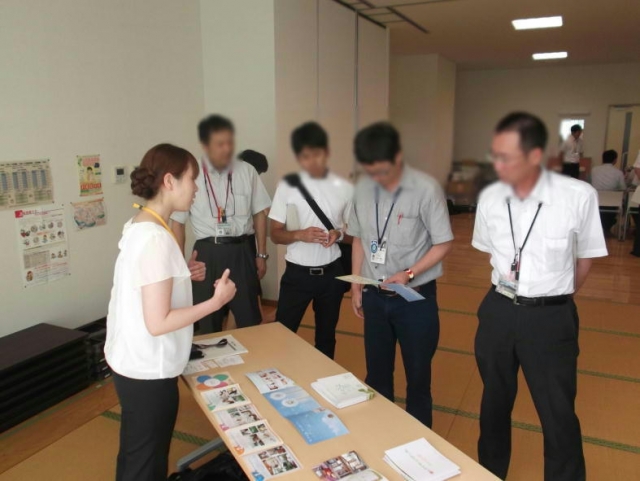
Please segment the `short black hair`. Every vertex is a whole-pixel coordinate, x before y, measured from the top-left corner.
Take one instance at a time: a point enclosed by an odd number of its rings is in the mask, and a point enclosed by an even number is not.
[[[253,166],[259,174],[264,173],[268,171],[268,163],[267,159],[265,155],[256,151],[247,149],[241,152],[238,156],[239,159]]]
[[[612,164],[616,161],[618,157],[618,154],[615,150],[611,149],[613,150],[608,150],[603,153],[602,156],[602,162],[605,164]]]
[[[583,130],[582,126],[579,124],[574,124],[571,128],[571,133],[580,132]]]
[[[523,112],[514,112],[503,118],[497,125],[495,129],[496,134],[507,132],[517,132],[520,137],[520,146],[523,152],[527,154],[533,150],[538,148],[544,151],[548,141],[548,131],[541,119],[529,113]]]
[[[400,134],[392,124],[387,122],[378,122],[362,129],[356,136],[354,143],[354,151],[357,161],[362,164],[370,165],[379,161],[386,161],[394,163],[397,156],[401,149]]]
[[[202,119],[198,125],[198,131],[200,142],[205,145],[209,143],[210,138],[213,133],[224,131],[229,131],[233,133],[235,132],[234,126],[230,119],[218,114],[214,114]]]
[[[329,146],[328,134],[321,125],[316,122],[311,121],[303,124],[294,130],[291,135],[291,146],[296,156],[300,154],[304,148],[317,148],[327,150]]]

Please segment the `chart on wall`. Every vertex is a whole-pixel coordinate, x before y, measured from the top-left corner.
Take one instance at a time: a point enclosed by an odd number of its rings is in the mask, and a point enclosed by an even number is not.
[[[86,196],[99,195],[103,193],[102,188],[102,181],[100,157],[99,155],[86,155],[84,156],[77,156],[77,163],[79,179],[80,192],[80,196]]]
[[[28,210],[15,210],[15,216],[21,261],[21,271],[22,281],[25,288],[46,284],[60,279],[69,275],[69,252],[64,210],[63,206],[50,206],[43,208],[36,208]]]
[[[83,230],[94,227],[106,225],[106,212],[104,198],[82,202],[72,202],[73,214],[73,218],[76,230]]]
[[[6,162],[0,163],[0,210],[4,210],[33,205],[53,203],[53,185],[50,167],[50,161],[47,159],[37,160]]]

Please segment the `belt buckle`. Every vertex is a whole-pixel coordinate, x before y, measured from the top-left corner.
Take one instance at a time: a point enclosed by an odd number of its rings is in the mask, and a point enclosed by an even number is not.
[[[324,268],[320,267],[315,267],[317,268],[310,268],[309,271],[310,275],[313,276],[323,276],[324,274]]]
[[[522,305],[518,300],[519,296],[515,295],[514,294],[513,300],[513,304],[518,306]]]

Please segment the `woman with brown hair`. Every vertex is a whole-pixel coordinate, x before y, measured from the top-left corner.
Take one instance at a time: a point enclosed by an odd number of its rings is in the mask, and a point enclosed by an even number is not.
[[[149,150],[138,167],[131,174],[132,193],[148,201],[145,206],[133,205],[141,211],[125,225],[119,245],[120,252],[116,263],[107,323],[106,359],[113,371],[115,385],[122,409],[122,417],[116,481],[164,481],[167,475],[169,446],[178,410],[178,378],[188,362],[193,334],[193,323],[219,309],[234,297],[236,290],[227,270],[215,283],[215,293],[209,300],[193,306],[190,270],[167,222],[174,211],[189,211],[197,189],[194,180],[198,174],[198,163],[187,150],[168,144],[160,144]]]

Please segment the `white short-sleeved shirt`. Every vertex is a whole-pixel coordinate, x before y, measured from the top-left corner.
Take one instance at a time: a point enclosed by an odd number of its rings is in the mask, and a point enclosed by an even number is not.
[[[563,161],[566,163],[579,163],[580,159],[584,153],[583,140],[581,136],[576,140],[571,134],[563,143],[560,150],[564,153],[564,157]]]
[[[227,217],[227,222],[231,227],[231,237],[254,234],[253,215],[258,213],[270,207],[271,200],[263,183],[254,167],[243,161],[233,160],[229,167],[221,172],[213,168],[209,160],[203,157],[200,162],[200,173],[195,182],[198,188],[194,202],[189,212],[175,212],[170,218],[184,225],[189,217],[197,240],[216,236],[218,222],[216,200],[219,207],[226,207]]]
[[[515,195],[511,187],[501,182],[493,183],[481,193],[477,210],[472,245],[477,249],[491,254],[492,282],[496,286],[501,275],[508,276],[515,255],[508,213],[507,198],[510,200],[516,246],[521,246],[531,225],[539,203],[543,204],[520,259],[521,265],[518,295],[526,297],[540,297],[572,294],[575,290],[575,259],[603,257],[608,254],[599,215],[597,191],[587,183],[544,170],[534,190],[528,198],[521,200]]]
[[[640,150],[633,166],[634,169],[640,169]],[[638,186],[636,185],[640,185],[640,180],[637,175],[636,176],[634,171],[633,176],[632,184]]]
[[[303,171],[300,176],[302,182],[311,195],[336,229],[343,229],[348,220],[352,206],[353,186],[346,180],[330,172],[323,179],[315,179]],[[327,230],[315,214],[300,192],[298,188],[289,186],[286,181],[281,181],[277,188],[270,211],[269,218],[278,222],[288,225],[289,230],[301,230],[311,227],[316,227]],[[301,242],[295,242],[287,246],[286,260],[295,264],[312,267],[328,265],[338,259],[342,255],[339,246],[335,244],[327,249],[321,245]],[[296,225],[291,225],[293,211],[297,214]]]
[[[620,191],[625,190],[626,184],[624,175],[620,169],[611,164],[606,163],[593,168],[591,175],[591,183],[594,188],[599,191]]]
[[[183,255],[172,235],[161,226],[151,222],[134,223],[130,221],[125,225],[119,245],[120,252],[116,262],[113,285],[107,319],[107,333],[105,352],[107,362],[116,373],[130,378],[150,380],[176,377],[182,373],[189,359],[193,334],[193,326],[185,327],[176,331],[156,336],[150,335],[144,320],[142,304],[142,287],[173,278],[171,309],[193,306],[190,272]]]

